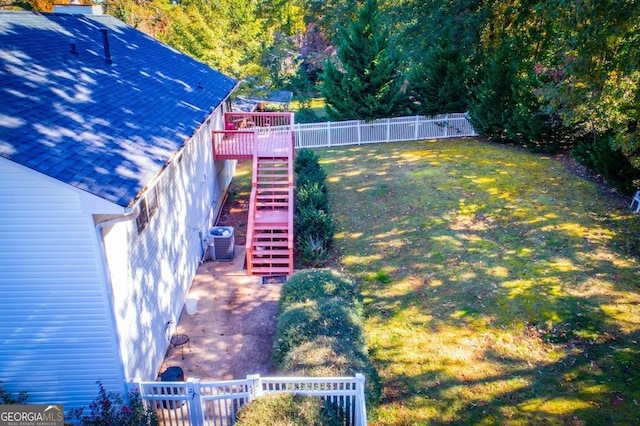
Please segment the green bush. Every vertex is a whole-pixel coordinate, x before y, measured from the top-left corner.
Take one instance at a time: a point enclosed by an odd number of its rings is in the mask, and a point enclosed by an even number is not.
[[[297,151],[296,152],[294,164],[294,173],[297,175],[304,172],[308,169],[314,169],[319,168],[319,157],[312,149],[304,148]]]
[[[325,211],[312,208],[302,208],[295,217],[294,222],[297,251],[302,260],[305,265],[313,267],[322,266],[329,256],[329,250],[332,244],[335,227],[331,216]]]
[[[305,123],[315,123],[325,121],[322,117],[319,117],[313,109],[308,107],[304,107],[299,109],[295,114],[295,122],[300,124]]]
[[[326,175],[319,163],[319,158],[316,153],[308,149],[301,149],[297,154],[294,163],[294,170],[296,177],[296,211],[295,216],[296,254],[304,266],[318,267],[323,265],[329,257],[329,252],[332,242],[335,229],[332,218],[329,214],[329,205],[326,184],[325,186]]]
[[[573,157],[581,164],[605,178],[610,185],[616,188],[625,194],[630,195],[636,190],[637,181],[640,180],[640,170],[634,167],[626,156],[620,150],[614,150],[611,146],[611,137],[606,135],[602,135],[594,139],[590,138],[579,143],[572,151]]]
[[[325,187],[319,182],[314,182],[297,189],[296,201],[298,206],[302,206],[306,209],[312,209],[328,211],[328,198]]]
[[[288,279],[283,285],[279,302],[279,313],[282,313],[292,305],[297,303],[318,300],[324,298],[332,298],[341,300],[347,306],[354,307],[358,313],[362,313],[362,302],[358,287],[354,281],[345,275],[330,269],[315,269],[299,271]]]
[[[329,299],[323,299],[293,304],[278,317],[274,339],[274,345],[272,353],[272,362],[279,367],[287,353],[293,348],[314,339],[318,336],[326,336],[338,338],[353,345],[364,346],[364,340],[361,319],[357,312],[344,304],[340,298],[333,298]]]
[[[314,339],[293,348],[288,352],[281,364],[281,368],[289,374],[293,376],[331,377],[348,376],[353,376],[358,373],[364,374],[366,378],[365,387],[365,396],[368,406],[375,406],[381,401],[382,393],[382,387],[381,380],[369,357],[365,346],[353,344],[337,337],[319,336]]]
[[[284,284],[281,293],[272,357],[273,363],[286,375],[326,377],[351,376],[360,373],[365,374],[365,392],[368,407],[377,405],[381,399],[381,381],[373,364],[369,358],[362,327],[363,310],[361,296],[354,281],[347,276],[330,269],[316,269],[297,272]]]
[[[324,183],[326,179],[326,174],[320,165],[318,155],[313,151],[309,149],[302,149],[298,151],[297,150],[294,162],[294,173],[296,177],[296,183],[298,187],[302,187],[316,183],[320,183],[324,191]]]
[[[343,424],[331,405],[317,397],[300,395],[289,393],[279,393],[260,396],[244,406],[239,411],[236,426],[253,426],[258,425],[267,426],[338,426]]]

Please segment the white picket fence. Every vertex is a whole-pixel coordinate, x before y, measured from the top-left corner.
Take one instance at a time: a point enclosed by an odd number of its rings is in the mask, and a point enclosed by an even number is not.
[[[334,122],[295,124],[294,128],[296,148],[305,148],[328,147],[388,142],[397,142],[458,137],[469,137],[477,135],[470,123],[466,114],[462,113],[439,115],[434,117],[416,116],[381,119],[369,122],[357,120]]]
[[[138,382],[129,384],[131,390],[138,392],[146,406],[156,410],[161,425],[168,426],[233,426],[237,420],[237,413],[240,408],[255,398],[266,394],[286,392],[319,397],[327,401],[341,413],[343,426],[367,426],[366,406],[364,393],[365,377],[358,373],[355,377],[261,377],[257,375],[250,375],[245,379],[210,382],[201,382],[197,379],[175,382]]]

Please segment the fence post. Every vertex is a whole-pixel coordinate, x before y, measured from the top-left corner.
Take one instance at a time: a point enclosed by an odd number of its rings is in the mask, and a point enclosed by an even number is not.
[[[331,121],[330,121],[328,122],[327,123],[327,136],[328,146],[330,149],[331,145]]]
[[[391,125],[390,127],[391,120],[392,119],[388,118],[386,120],[386,142],[390,142],[390,131]]]
[[[414,137],[414,141],[416,141],[418,140],[419,132],[420,121],[420,117],[421,116],[417,115],[415,117],[415,126]]]
[[[362,139],[361,135],[362,129],[362,122],[361,120],[357,120],[357,145],[361,145]]]
[[[356,389],[357,390],[356,395],[356,411],[355,426],[367,426],[368,423],[367,418],[366,404],[365,395],[365,376],[360,373],[356,373],[355,377]]]
[[[247,375],[246,379],[250,388],[249,391],[249,401],[250,401],[263,394],[262,390],[261,379],[259,374],[254,374],[252,375]]]
[[[202,405],[202,400],[200,390],[200,379],[196,378],[197,379],[188,378],[186,384],[188,393],[191,397],[191,401],[189,401],[189,412],[190,422],[191,426],[199,426],[205,424],[204,417],[204,411]]]
[[[445,119],[445,132],[444,137],[446,138],[448,137],[449,121],[450,117],[449,114],[446,114]]]

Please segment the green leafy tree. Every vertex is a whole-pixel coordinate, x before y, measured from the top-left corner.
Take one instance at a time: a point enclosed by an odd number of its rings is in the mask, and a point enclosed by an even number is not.
[[[467,66],[461,51],[451,45],[447,38],[443,38],[438,46],[431,50],[424,60],[410,71],[411,92],[416,102],[415,109],[417,113],[429,116],[447,113],[467,112],[467,91],[465,77],[467,70]]]
[[[640,119],[640,71],[638,67],[640,56],[640,3],[632,0],[611,0],[604,2],[567,2],[559,0],[553,0],[539,4],[538,8],[545,21],[549,43],[547,60],[538,64],[540,72],[549,77],[546,85],[542,87],[541,94],[549,109],[557,111],[566,123],[574,127],[577,137],[588,135],[597,137],[602,135],[609,140],[613,147],[626,155],[636,167],[640,167],[640,129],[637,124]]]
[[[322,85],[322,93],[325,98],[327,113],[333,119],[355,119],[370,120],[404,114],[407,110],[407,97],[402,89],[403,78],[399,69],[399,61],[391,47],[389,32],[385,29],[386,25],[377,7],[377,0],[367,0],[358,12],[357,19],[346,28],[339,28],[337,39],[337,62],[329,61],[325,64]]]

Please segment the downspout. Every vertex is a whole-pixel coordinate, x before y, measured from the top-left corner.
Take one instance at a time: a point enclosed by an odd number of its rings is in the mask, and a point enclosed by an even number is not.
[[[108,304],[110,328],[112,336],[113,343],[117,349],[118,358],[119,362],[120,374],[124,382],[124,394],[128,395],[129,390],[127,387],[127,379],[123,361],[117,324],[115,320],[115,310],[113,298],[113,287],[109,271],[104,238],[102,231],[105,227],[137,219],[140,213],[140,208],[136,205],[135,209],[129,213],[97,223],[95,229],[100,255],[100,265],[102,269],[102,273],[105,278],[104,282],[106,295],[106,300]]]

